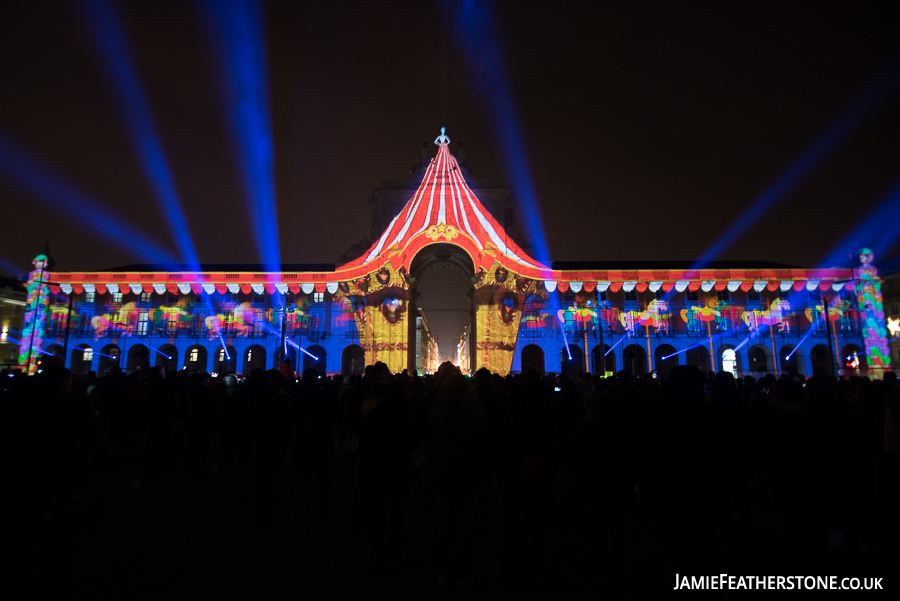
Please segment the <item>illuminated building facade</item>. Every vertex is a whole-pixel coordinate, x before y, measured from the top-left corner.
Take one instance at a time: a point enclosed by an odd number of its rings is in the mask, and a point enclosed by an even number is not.
[[[62,358],[76,371],[105,371],[115,364],[131,370],[149,364],[200,371],[244,373],[278,364],[284,347],[299,367],[316,366],[329,373],[360,373],[366,365],[382,360],[393,370],[427,371],[422,342],[427,325],[417,308],[418,281],[431,270],[443,266],[462,271],[471,281],[471,324],[465,337],[471,371],[483,367],[502,374],[534,368],[541,372],[667,372],[678,364],[693,364],[705,371],[729,370],[737,375],[775,373],[880,373],[890,368],[890,357],[880,356],[881,342],[870,338],[886,328],[875,307],[880,281],[869,257],[859,268],[807,269],[762,262],[710,262],[701,270],[686,262],[542,263],[532,258],[517,236],[511,235],[480,200],[442,134],[436,156],[426,160],[416,186],[383,186],[372,194],[373,221],[383,226],[363,250],[339,265],[284,265],[277,273],[254,266],[205,265],[198,271],[175,265],[134,265],[104,272],[53,273],[45,350]],[[68,295],[74,295],[67,350],[59,345],[66,331]],[[846,367],[837,357],[859,357],[857,367]],[[505,211],[507,200],[500,191],[495,204]]]
[[[0,277],[0,368],[15,367],[19,364],[19,339],[16,333],[21,332],[23,327],[26,301],[26,294],[24,286],[16,279]]]

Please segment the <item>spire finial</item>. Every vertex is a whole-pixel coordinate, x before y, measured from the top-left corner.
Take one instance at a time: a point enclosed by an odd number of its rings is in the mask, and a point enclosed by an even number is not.
[[[445,127],[441,127],[441,134],[435,139],[434,143],[440,146],[445,145],[449,145],[450,139],[445,133]]]

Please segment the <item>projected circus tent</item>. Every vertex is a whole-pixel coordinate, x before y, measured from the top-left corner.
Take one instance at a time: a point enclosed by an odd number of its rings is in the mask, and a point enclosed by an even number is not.
[[[314,367],[328,373],[358,373],[366,365],[382,360],[393,370],[427,371],[433,367],[417,362],[423,320],[417,303],[420,277],[441,265],[464,273],[471,284],[471,322],[461,353],[472,370],[484,367],[501,374],[523,370],[607,373],[622,369],[638,374],[669,371],[678,365],[691,364],[706,370],[748,374],[837,372],[839,348],[866,349],[856,371],[875,375],[891,367],[881,352],[883,334],[875,344],[866,343],[868,331],[884,332],[883,313],[859,310],[859,296],[878,301],[880,280],[869,256],[862,268],[807,269],[763,261],[711,262],[700,270],[690,261],[589,261],[544,263],[535,259],[482,202],[442,132],[433,157],[426,157],[414,185],[399,185],[392,194],[404,193],[401,206],[384,219],[389,222],[359,254],[339,265],[282,264],[279,272],[257,265],[133,265],[101,272],[51,274],[50,306],[46,309],[47,333],[70,331],[64,360],[82,371],[110,368],[102,353],[84,351],[115,345],[126,369],[152,363],[196,371],[270,369],[281,360],[285,347],[297,366]],[[67,317],[69,295],[73,297],[73,314]],[[44,344],[63,343],[60,335]],[[586,240],[586,252],[596,252]]]

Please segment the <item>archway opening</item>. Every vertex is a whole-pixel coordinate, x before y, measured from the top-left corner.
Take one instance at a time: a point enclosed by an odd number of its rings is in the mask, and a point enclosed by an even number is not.
[[[178,371],[178,348],[171,344],[166,344],[159,347],[158,351],[156,352],[155,365],[164,367],[167,374],[173,374]]]
[[[71,371],[78,374],[87,375],[91,370],[93,359],[93,350],[88,344],[79,344],[72,350],[71,357]]]
[[[641,345],[633,344],[626,347],[623,351],[623,369],[636,376],[644,376],[647,372],[647,354],[645,349]]]
[[[116,344],[107,344],[101,349],[97,368],[98,377],[102,377],[108,373],[115,367],[119,367],[121,360],[121,350]]]
[[[833,361],[832,354],[828,346],[821,344],[814,345],[810,352],[810,361],[812,369],[813,376],[833,376]]]
[[[614,374],[616,370],[615,358],[615,353],[611,351],[610,346],[605,343],[602,347],[598,345],[593,348],[591,354],[591,364],[593,373],[602,376],[609,374]]]
[[[128,371],[139,370],[143,367],[149,366],[150,351],[144,344],[133,344],[128,350],[126,368]]]
[[[471,356],[472,343],[477,337],[473,322],[474,264],[467,252],[453,243],[430,244],[418,252],[410,265],[411,281],[413,285],[407,315],[416,322],[410,325],[409,365],[413,365],[420,373],[433,371],[435,366],[448,360],[470,374],[479,367]]]
[[[785,373],[793,377],[799,375],[800,371],[799,367],[800,363],[800,353],[793,344],[784,344],[779,351],[779,363],[782,373]]]
[[[697,367],[706,377],[711,369],[709,351],[704,345],[691,348],[685,353],[686,357],[686,364]]]
[[[236,372],[237,358],[237,350],[232,346],[219,346],[215,351],[213,367],[213,371],[218,374],[224,374]]]
[[[545,365],[545,357],[543,349],[539,346],[534,344],[528,344],[523,347],[521,354],[521,370],[523,374],[530,369],[536,370],[540,376],[544,376],[546,368]]]
[[[769,373],[770,369],[768,357],[769,353],[766,347],[761,345],[752,345],[748,351],[749,365],[749,371],[752,373],[757,375]]]
[[[742,377],[743,372],[743,368],[740,354],[735,349],[734,345],[730,344],[723,344],[718,348],[717,355],[717,365],[718,371],[726,371],[730,373],[736,378]]]
[[[574,381],[580,374],[584,372],[584,355],[582,349],[575,344],[571,344],[567,347],[563,347],[560,352],[561,368],[561,374],[563,377]]]
[[[304,353],[303,366],[303,371],[311,367],[316,369],[323,375],[327,373],[327,352],[322,346],[316,345],[311,345],[306,349],[313,357]]]
[[[242,374],[246,376],[256,369],[261,369],[265,372],[267,354],[265,348],[259,345],[250,345],[244,352],[242,367]]]
[[[341,371],[342,375],[359,375],[363,373],[365,369],[365,355],[364,350],[358,345],[352,344],[345,347],[342,352]]]
[[[201,345],[192,345],[186,350],[184,358],[184,367],[187,368],[189,374],[200,373],[205,373],[207,370],[207,349]]]
[[[667,344],[662,344],[657,346],[654,352],[654,362],[657,373],[662,376],[667,376],[675,366],[679,365],[679,359],[674,346]]]

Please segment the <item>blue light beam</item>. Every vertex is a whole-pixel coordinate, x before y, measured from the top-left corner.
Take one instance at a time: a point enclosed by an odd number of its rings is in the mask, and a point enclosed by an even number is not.
[[[522,209],[520,213],[534,249],[536,259],[545,265],[550,265],[549,251],[542,223],[536,190],[533,182],[512,90],[504,63],[492,5],[488,0],[464,0],[452,3],[454,39],[467,64],[474,88],[485,102],[493,132],[503,155],[504,165],[508,178],[513,184]]]
[[[866,247],[872,249],[876,256],[882,256],[893,248],[900,240],[900,181],[892,190],[854,226],[851,232],[846,235],[830,254],[825,257],[820,263],[820,267],[833,267],[847,264],[847,255],[856,255],[859,249]],[[859,264],[854,262],[855,268]]]
[[[174,254],[157,242],[134,228],[126,221],[55,174],[0,132],[0,175],[42,202],[47,209],[52,210],[55,216],[67,220],[92,233],[97,237],[122,250],[133,252],[148,262],[168,263]]]
[[[788,194],[820,163],[861,125],[865,118],[882,104],[892,94],[900,80],[900,57],[895,56],[891,61],[839,117],[836,123],[819,136],[805,149],[804,153],[729,226],[718,239],[700,258],[694,269],[699,268],[718,257],[763,217]]]
[[[209,25],[209,36],[213,54],[220,66],[220,78],[227,121],[245,190],[247,210],[261,261],[266,271],[280,271],[280,249],[277,208],[274,185],[274,152],[269,107],[267,71],[261,3],[255,0],[202,0]]]
[[[85,23],[104,65],[107,77],[117,96],[120,112],[127,126],[132,142],[139,157],[146,177],[154,188],[156,198],[184,261],[193,267],[199,264],[184,212],[167,159],[153,121],[152,114],[132,60],[122,24],[114,5],[110,0],[88,0],[80,4]]]

